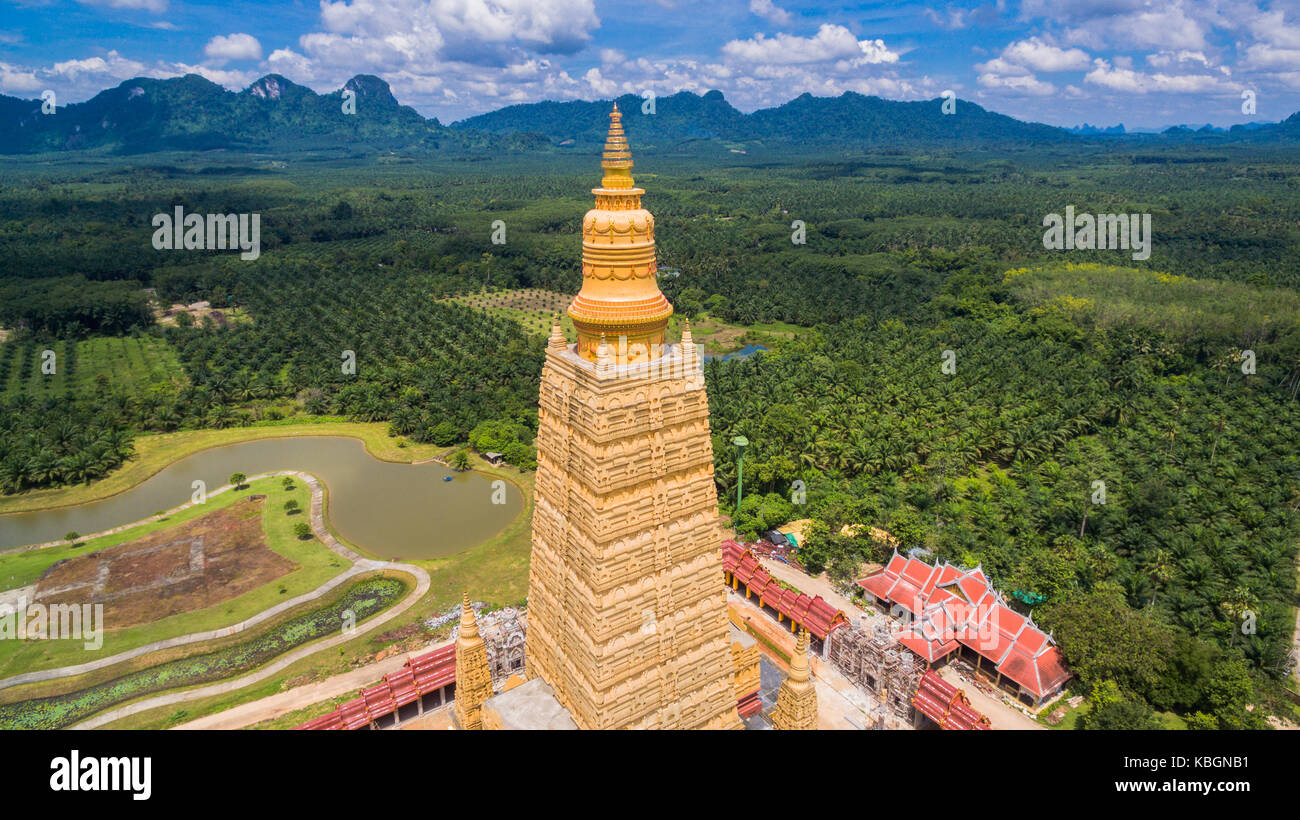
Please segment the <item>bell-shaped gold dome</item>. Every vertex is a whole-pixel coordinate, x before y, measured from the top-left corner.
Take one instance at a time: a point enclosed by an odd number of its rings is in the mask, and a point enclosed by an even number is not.
[[[643,189],[636,188],[631,173],[633,162],[621,122],[622,116],[615,103],[601,164],[604,172],[600,187],[591,190],[596,197],[595,207],[586,214],[583,224],[583,286],[567,310],[577,330],[579,356],[595,361],[603,333],[609,341],[618,364],[644,361],[662,355],[667,323],[674,309],[658,288],[653,216],[640,206]]]

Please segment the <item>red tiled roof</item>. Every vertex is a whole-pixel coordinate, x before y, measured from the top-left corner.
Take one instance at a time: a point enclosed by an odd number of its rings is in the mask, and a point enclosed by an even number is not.
[[[762,707],[762,702],[758,691],[756,690],[738,701],[738,712],[741,718],[747,718],[761,711]]]
[[[758,561],[751,550],[732,540],[723,541],[722,553],[724,570],[731,574],[764,602],[797,624],[806,627],[811,634],[823,640],[834,630],[848,624],[847,616],[820,596],[811,596],[782,587]]]
[[[886,567],[874,575],[858,580],[857,584],[878,599],[901,606],[918,619],[898,637],[910,650],[931,663],[949,654],[960,642],[993,663],[997,671],[1041,699],[1060,688],[1071,676],[1055,643],[1031,619],[1011,609],[991,587],[981,569],[967,570],[947,564],[931,566],[915,558],[905,558],[895,553]]]
[[[987,730],[992,728],[988,718],[974,709],[964,692],[941,678],[932,670],[927,670],[920,679],[917,691],[912,699],[913,706],[946,730]]]
[[[295,728],[306,730],[329,729],[356,729],[365,727],[375,720],[392,713],[402,706],[414,702],[420,697],[455,681],[455,644],[448,644],[423,654],[408,658],[402,669],[386,675],[380,683],[362,690],[361,696],[344,704],[330,714],[309,721]]]

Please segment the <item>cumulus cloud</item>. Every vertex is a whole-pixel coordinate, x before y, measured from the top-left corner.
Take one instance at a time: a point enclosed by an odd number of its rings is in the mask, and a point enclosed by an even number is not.
[[[204,55],[209,58],[221,62],[232,60],[256,60],[262,58],[262,47],[257,39],[247,33],[234,33],[236,34],[214,36],[204,47]]]
[[[792,20],[792,15],[774,4],[772,0],[750,0],[749,7],[750,12],[776,25],[788,25]]]
[[[419,51],[427,57],[470,60],[487,52],[499,59],[507,48],[520,47],[541,53],[572,54],[586,46],[599,22],[592,0],[350,0],[322,0],[321,23],[331,33],[362,41],[373,48],[385,44],[398,52],[413,56]]]
[[[0,61],[0,91],[11,94],[21,94],[43,90],[45,84],[37,78],[34,72],[27,68],[13,65]]]
[[[1063,49],[1038,37],[1032,37],[1008,45],[1002,52],[1002,59],[1008,62],[1020,65],[1034,71],[1057,72],[1084,70],[1090,66],[1090,56],[1079,48]]]
[[[857,64],[897,62],[900,55],[889,50],[880,39],[859,41],[845,26],[824,23],[813,37],[803,37],[782,33],[769,38],[761,33],[747,40],[733,40],[721,47],[724,55],[746,63],[776,65],[787,65],[849,60]]]
[[[1085,75],[1085,82],[1116,91],[1138,94],[1159,93],[1187,93],[1230,92],[1239,90],[1240,86],[1213,74],[1189,74],[1143,73],[1129,67],[1113,66],[1105,59],[1095,59],[1093,69]]]
[[[1038,96],[1044,96],[1056,93],[1056,86],[1052,83],[1038,80],[1034,75],[1027,73],[1009,75],[992,72],[985,72],[978,75],[977,81],[983,88],[1001,89],[1017,93]]]

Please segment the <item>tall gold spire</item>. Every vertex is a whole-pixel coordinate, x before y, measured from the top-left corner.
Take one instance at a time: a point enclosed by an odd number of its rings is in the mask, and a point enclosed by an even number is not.
[[[604,174],[601,185],[605,189],[630,189],[634,187],[634,181],[631,174],[633,163],[629,146],[621,122],[622,115],[615,102],[610,115],[611,122],[607,136],[601,164]]]
[[[475,615],[466,590],[463,598],[459,632],[455,643],[456,671],[456,684],[453,713],[456,725],[465,730],[482,730],[482,703],[493,694],[492,684],[485,643],[479,634]]]
[[[640,205],[643,189],[636,187],[631,173],[633,162],[621,121],[622,115],[615,103],[601,163],[604,174],[599,188],[591,189],[596,198],[595,207],[586,214],[583,224],[583,287],[568,309],[578,334],[578,354],[591,362],[597,359],[601,333],[612,339],[616,365],[643,361],[663,355],[666,325],[674,309],[658,288],[653,216]]]
[[[808,730],[817,728],[817,697],[815,687],[811,679],[808,658],[809,637],[806,629],[801,629],[797,637],[795,650],[791,656],[789,675],[779,688],[777,705],[772,715],[774,728],[786,730]]]

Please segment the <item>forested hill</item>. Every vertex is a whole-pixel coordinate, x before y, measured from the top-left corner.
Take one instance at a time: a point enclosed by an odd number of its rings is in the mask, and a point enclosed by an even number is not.
[[[84,102],[57,106],[53,114],[42,113],[42,101],[0,96],[0,153],[10,154],[85,149],[119,153],[142,153],[164,150],[306,150],[341,147],[354,152],[406,149],[467,151],[513,144],[519,140],[451,131],[435,119],[426,119],[410,107],[398,104],[385,81],[370,75],[356,75],[337,91],[323,95],[274,73],[258,80],[241,92],[232,92],[196,74],[164,80],[135,77]],[[354,92],[355,113],[346,113],[344,91]]]
[[[653,113],[646,111],[643,98],[632,94],[616,98],[629,133],[635,133],[639,147],[665,147],[694,140],[720,140],[735,143],[753,142],[860,148],[905,143],[1022,144],[1070,141],[1076,136],[1061,128],[1022,121],[984,109],[973,103],[957,99],[954,114],[943,114],[941,100],[902,102],[847,92],[838,97],[817,97],[806,93],[782,105],[745,114],[734,108],[716,89],[700,96],[686,91],[655,100]],[[512,106],[454,123],[451,128],[499,133],[538,133],[557,143],[592,144],[604,140],[610,101],[533,102]]]
[[[196,74],[166,79],[134,78],[78,104],[57,104],[52,114],[43,113],[41,99],[26,100],[0,95],[0,155],[85,150],[116,154],[135,154],[169,150],[330,151],[359,155],[393,151],[487,157],[503,152],[595,147],[605,138],[610,101],[539,102],[511,106],[445,126],[398,102],[384,79],[359,74],[334,93],[320,94],[274,73],[235,93]],[[856,151],[919,145],[962,148],[1015,148],[1122,139],[1140,145],[1212,142],[1293,142],[1300,138],[1300,114],[1276,124],[1209,132],[1177,127],[1159,135],[1096,136],[1012,118],[958,98],[952,114],[943,113],[943,100],[895,101],[848,92],[836,97],[816,97],[806,93],[777,107],[742,114],[717,90],[700,95],[685,91],[655,100],[652,112],[640,96],[626,94],[617,100],[639,151],[768,150]]]

